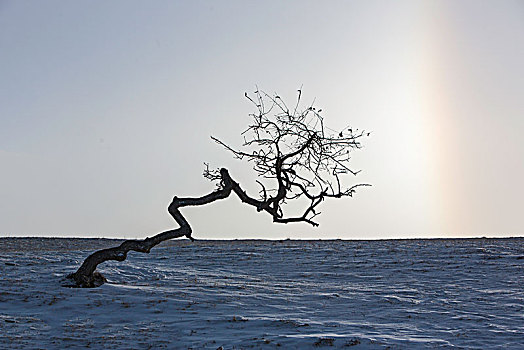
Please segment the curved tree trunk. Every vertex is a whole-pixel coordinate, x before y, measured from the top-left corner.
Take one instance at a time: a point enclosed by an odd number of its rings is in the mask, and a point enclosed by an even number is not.
[[[198,206],[207,204],[217,200],[226,198],[230,195],[232,190],[238,195],[243,202],[257,207],[257,210],[265,210],[271,213],[271,210],[265,202],[249,197],[231,177],[226,169],[221,169],[220,172],[222,180],[220,189],[201,197],[191,198],[180,198],[175,196],[168,208],[169,213],[180,226],[178,229],[162,232],[152,237],[147,238],[143,240],[126,240],[120,246],[97,251],[87,257],[83,263],[76,272],[66,277],[74,282],[72,286],[88,288],[97,287],[103,284],[106,280],[103,275],[96,271],[97,266],[102,263],[109,260],[124,261],[127,257],[128,251],[133,251],[145,253],[149,253],[151,249],[160,243],[167,240],[184,236],[194,241],[191,235],[192,231],[191,227],[178,208],[189,206]]]

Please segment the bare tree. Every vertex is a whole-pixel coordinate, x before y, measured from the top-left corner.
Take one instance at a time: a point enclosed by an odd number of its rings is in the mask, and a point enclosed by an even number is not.
[[[320,109],[316,109],[313,104],[306,107],[301,107],[302,90],[298,90],[298,97],[292,106],[288,106],[278,95],[272,95],[258,90],[250,95],[246,93],[245,97],[255,105],[255,112],[251,114],[252,123],[242,134],[244,143],[240,149],[233,148],[215,137],[211,138],[232,153],[236,158],[253,163],[253,168],[258,177],[256,181],[261,187],[258,196],[250,196],[230,175],[227,169],[210,169],[207,163],[203,173],[204,177],[216,183],[216,189],[210,193],[200,197],[174,198],[168,208],[169,212],[180,227],[142,240],[127,240],[117,247],[100,250],[88,256],[76,272],[68,275],[76,287],[95,287],[105,283],[105,278],[95,270],[99,264],[109,260],[124,261],[129,251],[149,253],[152,248],[162,242],[173,238],[186,237],[192,240],[192,228],[181,213],[180,208],[188,206],[201,206],[227,197],[233,192],[245,203],[271,215],[273,221],[279,223],[302,222],[318,227],[314,219],[319,213],[318,206],[327,198],[351,197],[358,186],[370,186],[366,184],[360,184],[344,187],[342,179],[344,175],[355,175],[359,172],[351,169],[348,164],[352,150],[361,148],[360,139],[370,134],[346,127],[342,130],[336,131],[326,127]],[[297,215],[289,215],[284,212],[284,206],[291,201],[302,204],[302,209]]]

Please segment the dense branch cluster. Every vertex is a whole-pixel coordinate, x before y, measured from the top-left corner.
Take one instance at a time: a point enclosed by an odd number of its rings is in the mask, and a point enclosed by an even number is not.
[[[320,109],[316,109],[312,104],[305,108],[301,107],[302,90],[298,90],[298,98],[291,108],[277,95],[270,95],[257,89],[251,96],[246,93],[246,98],[254,104],[256,112],[251,114],[253,122],[242,134],[244,140],[242,149],[235,149],[213,136],[212,139],[233,153],[236,158],[251,162],[259,177],[273,180],[271,188],[257,180],[261,187],[260,196],[257,206],[259,210],[264,210],[272,215],[273,221],[282,223],[302,221],[318,226],[312,219],[320,213],[315,209],[326,197],[336,197],[351,196],[357,187],[368,185],[360,184],[345,188],[341,183],[341,176],[348,174],[355,175],[359,172],[348,167],[352,149],[362,148],[359,139],[370,134],[347,127],[340,131],[331,130],[325,126]],[[286,217],[282,207],[287,201],[305,197],[309,202],[300,216]],[[222,181],[219,171],[210,171],[207,167],[203,176],[213,181]]]

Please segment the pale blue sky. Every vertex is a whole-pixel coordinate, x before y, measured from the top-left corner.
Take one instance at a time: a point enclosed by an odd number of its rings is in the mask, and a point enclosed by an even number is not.
[[[324,203],[318,229],[302,224],[279,225],[232,197],[205,207],[183,209],[198,238],[367,238],[503,236],[524,234],[522,211],[524,164],[524,4],[519,1],[478,2],[474,1],[149,1],[0,1],[0,235],[144,237],[176,226],[165,209],[174,195],[198,196],[215,188],[201,176],[204,161],[216,167],[228,167],[233,177],[254,193],[257,189],[248,164],[237,161],[208,138],[212,134],[233,145],[241,144],[239,134],[248,123],[251,106],[242,95],[257,86],[291,99],[302,85],[306,102],[314,99],[325,112],[326,123],[336,129],[348,124],[374,132],[354,158],[353,167],[364,170],[351,181],[372,183],[374,187],[361,189],[354,198]]]

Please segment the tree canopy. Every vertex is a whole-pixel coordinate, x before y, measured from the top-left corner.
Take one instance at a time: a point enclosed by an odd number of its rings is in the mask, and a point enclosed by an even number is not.
[[[257,181],[261,187],[259,199],[250,198],[248,203],[256,206],[259,211],[263,210],[272,215],[274,222],[286,223],[303,221],[315,226],[319,225],[312,219],[320,213],[315,209],[325,198],[339,198],[353,195],[358,186],[370,186],[366,184],[358,184],[347,187],[343,185],[342,177],[347,174],[356,175],[359,171],[352,170],[349,165],[352,150],[361,148],[360,138],[370,135],[364,131],[360,131],[347,127],[338,131],[330,129],[324,125],[324,119],[321,114],[322,110],[317,108],[312,104],[304,108],[301,107],[302,90],[298,90],[297,101],[290,107],[277,95],[270,95],[263,91],[257,90],[251,96],[246,93],[245,97],[255,105],[256,112],[250,114],[252,122],[242,134],[244,142],[241,149],[234,149],[216,137],[211,138],[234,154],[237,159],[250,161],[258,177]],[[301,216],[288,217],[284,213],[283,207],[289,201],[305,197],[309,202]],[[220,170],[210,171],[208,167],[204,173],[205,177],[213,181],[222,181]],[[268,187],[260,178],[273,180]],[[220,182],[219,188],[225,184]]]

